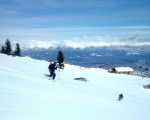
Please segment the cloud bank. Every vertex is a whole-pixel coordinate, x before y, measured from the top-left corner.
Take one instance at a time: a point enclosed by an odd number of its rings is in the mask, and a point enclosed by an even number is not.
[[[102,47],[107,46],[105,47],[118,46],[150,46],[150,38],[144,38],[136,37],[132,37],[125,39],[117,40],[119,39],[109,37],[107,36],[88,37],[84,36],[86,37],[77,38],[67,39],[62,41],[52,40],[47,41],[33,40],[23,41],[19,41],[20,44],[22,48],[26,49],[41,48],[47,49],[51,47],[65,47],[78,48],[82,49],[90,47]],[[13,41],[13,43],[19,42],[17,41]]]

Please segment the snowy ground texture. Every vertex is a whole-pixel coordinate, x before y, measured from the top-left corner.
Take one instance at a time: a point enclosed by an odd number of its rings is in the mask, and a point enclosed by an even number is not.
[[[55,82],[54,82],[43,75],[49,72],[47,68],[49,63],[45,61],[34,60],[30,58],[26,57],[23,58],[7,56],[7,55],[0,54],[0,120],[150,120],[150,89],[144,89],[142,85],[148,85],[150,81],[148,78],[143,78],[136,76],[116,74],[109,73],[105,70],[101,69],[91,68],[89,69],[71,65],[65,65],[65,69],[56,71],[57,76]],[[122,101],[117,101],[119,93],[123,93],[124,97]],[[88,79],[87,82],[76,80],[73,79],[81,77]]]

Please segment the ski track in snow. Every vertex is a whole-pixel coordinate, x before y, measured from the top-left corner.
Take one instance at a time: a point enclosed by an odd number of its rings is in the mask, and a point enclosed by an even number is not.
[[[1,68],[5,70],[17,73],[25,75],[25,73],[19,71],[6,67],[0,66],[0,68]]]

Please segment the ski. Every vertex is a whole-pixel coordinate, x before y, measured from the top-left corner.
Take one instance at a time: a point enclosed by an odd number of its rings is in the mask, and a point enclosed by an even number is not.
[[[49,79],[50,80],[54,82],[55,82],[57,81],[53,80],[49,74],[44,74],[46,78],[47,76]]]
[[[52,77],[48,74],[43,74],[47,77]]]
[[[48,77],[50,81],[56,82],[57,81],[58,84],[65,85],[59,81],[59,83],[57,80],[52,79],[50,75],[48,74],[44,74],[45,77]]]

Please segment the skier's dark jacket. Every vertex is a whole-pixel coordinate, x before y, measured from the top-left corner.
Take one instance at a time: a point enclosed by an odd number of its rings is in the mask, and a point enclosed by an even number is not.
[[[54,70],[58,69],[57,68],[55,63],[51,63],[53,64],[50,64],[48,68],[50,69],[53,74]]]

